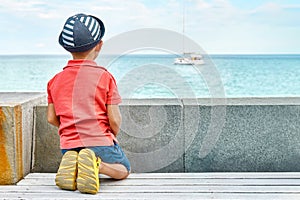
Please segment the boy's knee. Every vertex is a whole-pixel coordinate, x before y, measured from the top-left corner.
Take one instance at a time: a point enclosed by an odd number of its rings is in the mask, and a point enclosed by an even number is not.
[[[118,180],[122,180],[125,179],[129,176],[130,172],[123,172],[120,174],[120,178],[118,178]]]

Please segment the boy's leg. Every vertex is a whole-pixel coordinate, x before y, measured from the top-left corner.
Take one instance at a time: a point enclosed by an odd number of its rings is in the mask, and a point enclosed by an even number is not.
[[[124,165],[120,164],[113,164],[101,162],[101,163],[99,167],[99,173],[107,175],[115,179],[126,179],[129,174],[128,170],[127,169]]]
[[[99,173],[107,175],[115,179],[126,179],[130,172],[130,163],[128,159],[124,153],[121,147],[116,143],[112,146],[103,146],[89,147],[90,149],[94,151],[97,157],[101,158],[101,163],[99,167]]]
[[[88,149],[83,149],[79,152],[78,159],[78,167],[77,186],[78,190],[83,193],[95,194],[98,192],[100,184],[99,181],[99,168],[101,161],[100,159],[96,157],[94,152],[92,150]]]
[[[76,190],[77,167],[77,161],[78,153],[75,151],[68,151],[63,155],[55,180],[56,184],[59,188],[67,190]]]

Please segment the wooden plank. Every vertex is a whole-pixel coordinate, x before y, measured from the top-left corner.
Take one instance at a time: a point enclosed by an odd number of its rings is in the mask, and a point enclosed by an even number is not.
[[[180,173],[163,173],[131,174],[128,179],[120,181],[113,180],[105,176],[101,176],[101,181],[100,192],[96,195],[82,194],[76,190],[75,192],[62,190],[55,186],[54,178],[56,173],[34,173],[27,176],[15,186],[0,186],[0,199],[252,199],[293,199],[300,199],[300,173]]]
[[[172,199],[188,200],[195,199],[230,199],[259,200],[281,200],[285,199],[292,200],[299,200],[300,196],[297,194],[245,194],[211,193],[200,193],[178,194],[174,193],[170,194],[166,193],[127,193],[125,194],[121,193],[107,194],[103,193],[99,193],[95,195],[82,194],[77,191],[75,192],[68,192],[62,193],[46,193],[48,192],[40,193],[32,193],[6,194],[5,196],[1,196],[1,198],[10,199],[64,199],[64,200],[68,199],[72,200],[77,199],[116,199],[123,200],[128,199],[132,200],[137,199],[147,199],[151,200]]]
[[[254,172],[248,173],[250,172],[234,173],[221,173],[215,172],[217,173],[133,173],[127,178],[130,179],[137,179],[158,178],[169,179],[192,178],[199,179],[197,178],[222,179],[242,178],[253,179],[261,179],[259,178],[268,179],[274,179],[272,178],[278,179],[285,178],[300,179],[300,173],[298,172],[268,172],[264,173],[260,172]],[[53,178],[55,177],[55,173],[32,173],[28,175],[24,178]],[[102,178],[108,177],[104,175],[100,175],[100,177],[104,177]]]
[[[127,192],[134,193],[166,193],[289,193],[300,194],[300,186],[200,186],[140,186],[114,186],[100,185],[100,193],[129,193]],[[66,190],[62,190],[55,186],[0,186],[0,194],[5,193],[24,193],[28,192],[33,193],[40,193],[47,190],[47,193],[62,193]]]
[[[300,179],[246,179],[242,178],[238,179],[191,179],[188,178],[184,179],[183,178],[179,179],[157,179],[159,178],[152,179],[126,179],[121,181],[117,181],[112,179],[100,179],[100,183],[104,185],[118,185],[122,186],[127,185],[141,186],[144,185],[148,186],[157,185],[163,186],[170,185],[189,185],[187,186],[195,185],[199,186],[212,185],[231,185],[242,186],[261,185],[284,186],[284,185],[293,186],[300,186]],[[19,182],[18,185],[55,185],[54,179],[44,179],[25,179]]]

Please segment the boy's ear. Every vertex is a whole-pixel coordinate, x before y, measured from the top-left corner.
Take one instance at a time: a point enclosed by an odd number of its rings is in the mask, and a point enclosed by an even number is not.
[[[102,47],[103,43],[102,39],[97,45],[96,47],[96,51],[100,51]]]

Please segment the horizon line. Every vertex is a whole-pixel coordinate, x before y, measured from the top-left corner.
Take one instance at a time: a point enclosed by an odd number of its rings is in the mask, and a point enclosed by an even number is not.
[[[223,53],[218,52],[214,53],[205,53],[202,55],[300,55],[300,52],[296,53],[258,53]],[[0,54],[0,56],[70,56],[72,55],[67,53],[62,54],[46,53],[32,53],[28,54]],[[121,55],[175,55],[177,54],[165,53],[132,53],[128,54],[119,54]],[[103,56],[118,55],[118,54],[101,54],[100,52],[99,57]]]

